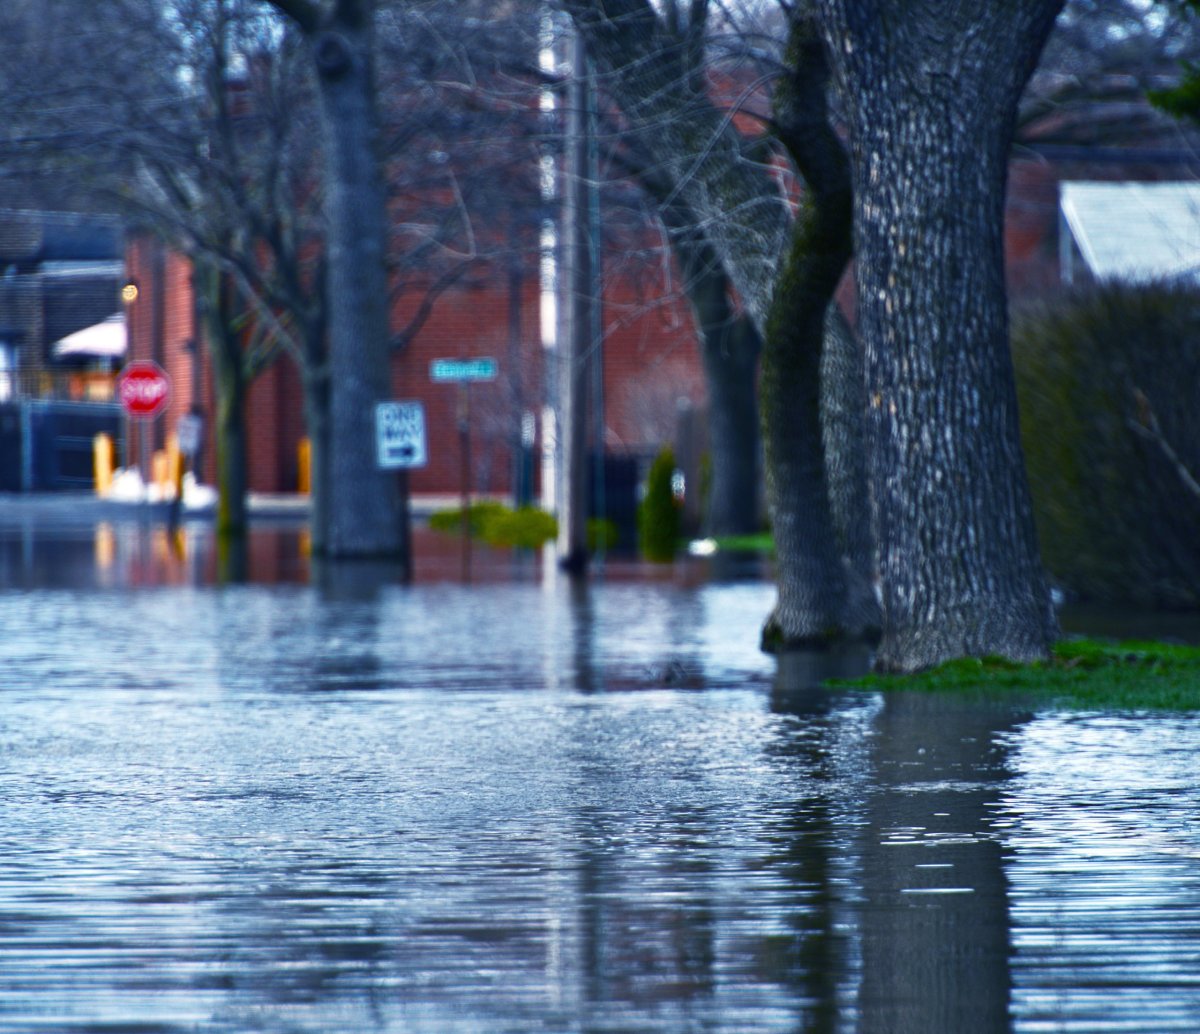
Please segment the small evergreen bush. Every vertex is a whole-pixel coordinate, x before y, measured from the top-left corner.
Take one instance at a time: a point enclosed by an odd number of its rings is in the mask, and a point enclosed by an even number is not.
[[[680,506],[673,492],[672,480],[675,470],[674,452],[668,447],[661,450],[654,460],[647,477],[646,490],[638,509],[639,544],[643,556],[651,562],[668,563],[674,558],[680,536],[681,522]]]

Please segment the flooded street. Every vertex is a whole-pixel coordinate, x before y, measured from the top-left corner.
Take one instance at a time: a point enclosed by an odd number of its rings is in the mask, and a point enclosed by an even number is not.
[[[862,659],[791,658],[779,666],[756,647],[774,589],[753,567],[725,573],[694,560],[663,570],[616,563],[579,591],[531,559],[482,552],[463,585],[457,543],[421,532],[413,584],[364,567],[310,571],[294,529],[257,532],[242,566],[248,583],[219,585],[220,558],[204,526],[171,543],[153,525],[64,523],[0,529],[0,1032],[83,1032],[760,1032],[1198,1031],[1200,1023],[1200,716],[1039,712],[947,697],[814,690],[815,679]]]

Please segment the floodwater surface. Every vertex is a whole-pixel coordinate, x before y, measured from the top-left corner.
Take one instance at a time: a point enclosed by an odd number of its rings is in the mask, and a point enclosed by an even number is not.
[[[841,659],[797,656],[778,666],[755,647],[774,592],[761,578],[720,580],[692,565],[573,587],[534,566],[469,586],[430,576],[407,585],[362,574],[220,587],[188,557],[164,558],[114,531],[115,539],[73,532],[76,578],[36,573],[37,547],[0,548],[0,1032],[26,1032],[756,1032],[1198,1031],[1200,1022],[1200,719],[1190,715],[1039,712],[946,697],[816,690],[812,683]]]

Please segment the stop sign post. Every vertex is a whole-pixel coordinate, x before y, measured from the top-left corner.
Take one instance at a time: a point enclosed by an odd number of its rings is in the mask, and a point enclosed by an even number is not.
[[[168,403],[170,395],[170,382],[167,375],[158,364],[148,360],[129,362],[121,371],[117,379],[117,395],[126,413],[131,417],[139,419],[151,419],[159,415]]]
[[[150,477],[150,449],[149,432],[150,422],[164,410],[170,398],[170,382],[166,372],[156,363],[147,359],[129,362],[119,373],[116,383],[117,396],[127,416],[140,422],[141,426],[140,443],[140,471],[143,484],[148,485]]]

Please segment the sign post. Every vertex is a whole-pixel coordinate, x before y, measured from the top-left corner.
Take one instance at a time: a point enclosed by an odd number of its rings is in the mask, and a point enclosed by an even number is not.
[[[411,521],[409,505],[408,470],[425,467],[428,454],[424,407],[421,401],[385,401],[376,404],[375,413],[377,466],[382,470],[396,470],[402,506],[400,518],[403,523],[403,539],[408,562],[406,577],[411,577]]]
[[[150,424],[166,407],[170,398],[170,380],[164,370],[155,362],[148,360],[135,360],[123,367],[117,377],[116,390],[118,398],[127,416],[141,422],[139,450],[140,467],[143,486],[148,488],[150,477],[150,454],[149,431]]]
[[[469,520],[471,451],[470,432],[470,405],[469,386],[471,382],[496,380],[498,373],[498,363],[494,357],[475,357],[470,359],[440,358],[432,360],[430,364],[430,379],[435,383],[457,383],[459,387],[457,422],[460,439],[463,566],[464,580],[470,580],[470,533]]]

